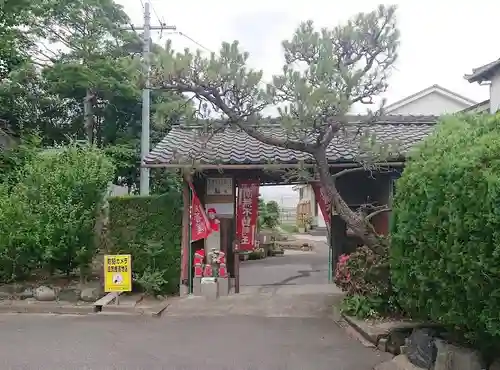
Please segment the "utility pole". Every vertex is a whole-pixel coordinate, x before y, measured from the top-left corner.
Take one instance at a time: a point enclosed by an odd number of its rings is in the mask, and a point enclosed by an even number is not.
[[[150,56],[151,34],[151,30],[176,30],[176,26],[168,26],[163,23],[157,26],[151,25],[150,0],[144,0],[144,23],[142,27],[137,27],[133,26],[129,29],[136,31],[137,30],[143,30],[143,36],[142,41],[143,45],[142,56],[142,63],[144,75],[144,86],[142,94],[142,114],[141,137],[141,157],[140,180],[140,195],[149,195],[150,184],[150,173],[149,169],[142,166],[144,158],[150,152],[150,66]]]

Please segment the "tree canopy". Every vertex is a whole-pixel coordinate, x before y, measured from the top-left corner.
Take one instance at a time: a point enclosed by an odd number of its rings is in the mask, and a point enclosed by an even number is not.
[[[36,0],[32,1],[4,0],[1,12],[0,46],[0,121],[6,123],[15,134],[23,137],[34,132],[40,137],[42,146],[51,146],[68,142],[72,139],[85,139],[102,148],[113,158],[117,167],[115,181],[131,188],[137,183],[139,172],[139,148],[141,125],[141,91],[143,83],[139,52],[142,48],[141,36],[124,28],[131,23],[123,9],[112,0]],[[172,123],[192,112],[190,101],[177,92],[152,91],[152,120],[151,139],[154,145],[168,132]],[[152,188],[167,183],[162,178],[153,172],[152,178],[161,181]],[[153,44],[152,53],[159,53],[163,48]]]
[[[358,14],[343,24],[317,31],[312,21],[302,22],[290,39],[282,43],[285,62],[282,73],[273,77],[271,81],[264,81],[262,71],[250,68],[248,62],[249,54],[242,49],[237,41],[223,44],[219,53],[206,56],[200,51],[175,52],[170,42],[164,47],[152,45],[153,76],[152,111],[153,120],[152,137],[153,144],[168,132],[171,123],[194,113],[218,115],[224,119],[219,129],[234,125],[262,143],[309,153],[317,163],[317,173],[336,210],[353,230],[370,246],[379,243],[372,226],[362,215],[352,212],[337,191],[327,163],[326,150],[335,136],[348,134],[350,124],[347,115],[353,103],[371,104],[375,96],[385,91],[396,58],[399,41],[395,6],[381,6],[370,12]],[[44,147],[74,139],[84,139],[106,150],[118,166],[114,181],[133,187],[137,181],[139,164],[140,96],[143,80],[138,53],[142,42],[135,32],[124,30],[130,21],[123,9],[112,0],[44,0],[24,1],[4,0],[0,49],[2,77],[0,84],[0,120],[7,123],[18,134],[37,131]],[[259,129],[265,107],[277,106],[281,123],[287,133],[285,138],[265,136]],[[368,125],[376,119],[378,110],[374,110],[361,125]],[[152,176],[160,182],[152,187],[167,183],[159,176]],[[373,164],[363,158],[363,168]],[[202,102],[195,110],[192,100]],[[188,99],[186,95],[194,95],[194,99]]]
[[[209,110],[223,118],[222,127],[215,127],[216,131],[229,126],[237,127],[255,139],[270,145],[309,153],[315,160],[319,177],[329,196],[335,209],[344,219],[350,228],[369,245],[378,245],[379,241],[373,228],[364,217],[351,211],[338,192],[329,171],[326,154],[326,150],[335,136],[345,135],[350,124],[347,114],[354,103],[371,104],[375,96],[385,91],[396,59],[399,42],[399,33],[396,22],[396,6],[381,6],[368,13],[359,13],[345,23],[334,27],[317,30],[312,21],[303,22],[296,30],[291,39],[282,43],[285,62],[282,73],[273,77],[272,81],[264,82],[262,70],[254,70],[248,66],[249,54],[242,49],[237,41],[223,44],[218,54],[205,55],[200,51],[175,52],[169,43],[162,53],[157,56],[153,72],[155,86],[170,91],[193,94],[202,103],[198,111],[204,113]],[[262,121],[263,110],[272,105],[277,105],[281,123],[287,133],[285,139],[266,135],[258,128]],[[373,111],[361,125],[368,125],[378,116]]]

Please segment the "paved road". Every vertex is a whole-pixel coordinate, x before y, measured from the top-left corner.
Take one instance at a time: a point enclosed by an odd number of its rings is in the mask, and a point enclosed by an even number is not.
[[[242,262],[240,266],[241,286],[248,286],[292,285],[317,284],[328,283],[328,248],[326,244],[326,238],[319,236],[297,235],[295,236],[314,245],[314,250],[311,252],[294,251],[286,250],[284,256],[259,260]]]
[[[201,297],[197,297],[173,300],[161,318],[130,316],[106,316],[102,314],[86,316],[14,315],[0,315],[0,369],[5,370],[193,370],[281,370],[370,370],[375,365],[388,359],[387,355],[365,347],[355,339],[351,338],[331,318],[332,304],[339,301],[342,296],[335,286],[325,284],[328,250],[319,246],[314,253],[292,254],[282,257],[243,263],[244,285],[240,295],[221,298],[216,301],[208,301]]]
[[[4,370],[133,370],[247,370],[300,370],[368,370],[387,359],[386,355],[364,347],[354,339],[348,337],[332,320],[311,318],[269,318],[246,316],[208,317],[169,317],[159,318],[128,316],[89,316],[83,317],[18,315],[14,316],[0,316],[0,368]]]

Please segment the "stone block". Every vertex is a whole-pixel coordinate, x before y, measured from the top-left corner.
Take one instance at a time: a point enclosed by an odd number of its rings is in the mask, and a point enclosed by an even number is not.
[[[229,280],[226,276],[226,278],[218,278],[217,280],[218,288],[218,292],[219,296],[225,296],[229,295]]]
[[[479,352],[470,349],[456,346],[436,338],[435,342],[437,349],[437,355],[434,367],[434,370],[482,370],[484,369]]]
[[[386,352],[387,350],[388,339],[386,338],[380,338],[377,344],[377,348],[381,351]]]
[[[421,329],[414,329],[408,339],[407,344],[408,348],[406,354],[409,361],[413,364],[422,368],[430,369],[434,363],[437,355],[437,351],[435,343],[435,334],[433,330],[429,328],[423,328]]]
[[[218,285],[214,278],[202,278],[201,283],[201,291],[203,296],[208,299],[215,299],[219,298]]]
[[[45,286],[40,286],[34,290],[34,298],[39,301],[52,301],[56,299],[57,297],[55,290],[49,287]]]
[[[89,287],[82,289],[82,290],[80,294],[80,299],[85,302],[94,302],[101,298],[101,297],[105,295],[105,294],[101,287]]]
[[[404,331],[394,331],[389,334],[388,340],[387,347],[386,351],[391,353],[395,355],[397,355],[401,354],[401,347],[404,346],[407,338],[408,333]]]
[[[201,277],[197,277],[193,278],[193,295],[196,296],[200,296],[202,295],[201,286]]]

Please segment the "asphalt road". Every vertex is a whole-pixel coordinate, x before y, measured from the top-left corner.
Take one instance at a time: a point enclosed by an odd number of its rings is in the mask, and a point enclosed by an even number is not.
[[[326,237],[299,235],[297,236],[314,245],[314,250],[310,252],[292,251],[286,250],[283,256],[259,260],[242,262],[240,266],[240,277],[242,286],[269,286],[292,285],[323,284],[328,283],[328,248],[326,244]]]
[[[182,369],[225,370],[255,369],[264,370],[332,370],[369,370],[375,365],[387,359],[386,355],[364,347],[356,340],[348,337],[344,330],[328,319],[304,318],[269,318],[245,316],[210,317],[165,317],[160,318],[129,316],[38,316],[22,315],[0,315],[0,368],[4,370],[113,370],[178,370]]]
[[[332,304],[341,298],[341,293],[334,286],[326,284],[328,255],[327,247],[319,243],[314,253],[290,253],[280,257],[242,263],[242,289],[241,294],[208,301],[201,297],[174,300],[162,317],[136,316],[111,316],[100,314],[87,316],[19,315],[0,315],[0,370],[179,370],[248,370],[328,370],[370,370],[375,365],[388,359],[387,354],[365,347],[334,322],[331,317]]]

